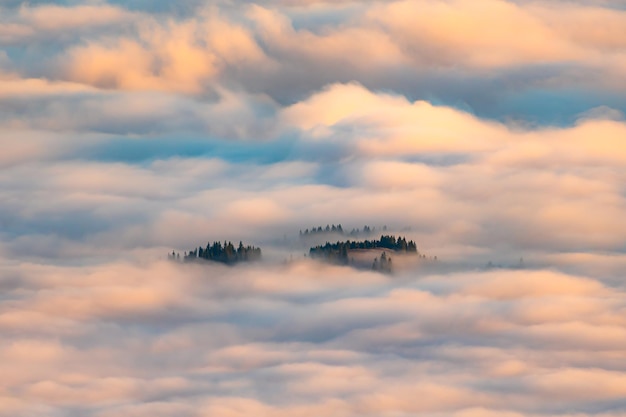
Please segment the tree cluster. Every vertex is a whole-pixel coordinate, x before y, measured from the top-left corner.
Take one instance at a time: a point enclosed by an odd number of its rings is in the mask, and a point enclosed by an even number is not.
[[[350,233],[351,236],[356,236],[362,234],[368,235],[376,231],[376,229],[375,227],[371,228],[371,227],[366,225],[366,226],[363,227],[362,231],[357,228],[358,229],[352,229]],[[385,225],[384,230],[386,230],[386,226]]]
[[[175,260],[179,261],[181,260],[180,253],[176,253],[174,250],[172,253],[168,253],[168,259],[170,260],[177,261]],[[186,252],[185,255],[186,257]]]
[[[347,242],[338,242],[332,245],[328,242],[324,245],[319,245],[309,249],[309,257],[323,259],[328,262],[340,264],[348,264],[349,260],[348,255],[348,251],[355,242],[345,241]]]
[[[387,273],[392,273],[392,258],[387,256],[386,252],[383,252],[379,258],[375,258],[372,266],[372,270]]]
[[[407,242],[406,237],[400,237],[396,239],[394,235],[382,235],[379,241],[375,241],[379,248],[384,248],[389,249],[401,252],[418,253],[417,248],[415,242],[411,240]]]
[[[381,235],[379,240],[352,241],[348,240],[344,242],[337,242],[333,244],[328,242],[324,245],[320,245],[310,248],[309,252],[312,257],[316,257],[317,254],[323,255],[329,252],[334,252],[340,254],[345,253],[349,250],[364,249],[377,249],[379,248],[393,250],[398,252],[417,253],[417,248],[415,242],[411,240],[407,241],[405,237],[401,237],[397,238],[392,235]]]
[[[344,234],[344,231],[341,224],[337,225],[327,225],[324,229],[322,226],[314,227],[310,228],[312,229],[307,229],[303,232],[301,229],[299,233],[300,237],[305,237],[309,236],[329,233],[333,233]]]
[[[235,264],[241,262],[255,261],[261,259],[261,249],[250,245],[246,246],[240,241],[236,248],[231,241],[228,242],[224,241],[223,244],[221,242],[207,243],[206,248],[200,247],[185,253],[183,259],[185,262],[199,260],[204,260],[224,263],[227,264]],[[169,255],[169,259],[180,259],[180,255],[173,252]]]
[[[376,232],[376,227],[372,227],[365,225],[362,229],[354,228],[349,232],[346,232],[343,228],[341,224],[336,225],[326,225],[326,227],[319,226],[304,230],[305,231],[300,230],[299,234],[301,238],[304,238],[310,236],[327,234],[332,233],[351,236],[353,237],[361,235],[369,235]],[[383,231],[387,230],[387,226],[383,226]]]
[[[321,258],[335,263],[348,264],[348,251],[360,249],[388,249],[398,252],[413,253],[418,254],[415,242],[411,240],[407,241],[405,237],[401,237],[397,238],[391,235],[382,235],[379,240],[352,241],[348,240],[344,242],[337,242],[333,244],[328,242],[324,245],[320,245],[310,248],[309,255],[312,258]]]

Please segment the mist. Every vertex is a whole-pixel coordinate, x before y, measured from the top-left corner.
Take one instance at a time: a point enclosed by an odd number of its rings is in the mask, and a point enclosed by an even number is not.
[[[626,110],[624,8],[609,1],[306,1],[270,0],[253,2],[192,0],[172,4],[160,1],[3,1],[0,10],[0,416],[120,416],[277,417],[531,416],[614,417],[626,414],[626,222]],[[380,248],[352,251],[346,264],[311,257],[310,247],[348,240],[378,239],[384,234],[415,241],[419,255]],[[229,264],[184,258],[191,250],[225,240],[262,248],[261,260]],[[383,251],[394,260],[391,271],[373,270],[372,263]],[[340,224],[345,232],[302,235],[307,229]],[[373,229],[370,234],[349,234],[366,226]]]

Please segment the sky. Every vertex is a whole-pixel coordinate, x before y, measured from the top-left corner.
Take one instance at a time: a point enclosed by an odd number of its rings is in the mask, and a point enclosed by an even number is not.
[[[356,1],[280,0],[82,1],[0,0],[0,417],[86,416],[301,417],[444,417],[614,417],[626,415],[626,83],[626,2],[619,0],[405,0]],[[297,239],[299,230],[338,223],[348,230],[367,225],[412,238],[427,259],[396,256],[392,275],[305,259],[308,246]],[[216,240],[242,242],[263,247],[262,262],[232,266],[169,262],[168,252],[183,252]]]

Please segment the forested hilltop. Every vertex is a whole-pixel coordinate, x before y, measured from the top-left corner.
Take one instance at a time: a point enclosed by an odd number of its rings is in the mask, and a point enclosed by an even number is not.
[[[392,235],[381,235],[380,240],[349,241],[337,242],[332,244],[328,242],[324,245],[320,245],[313,247],[309,250],[309,255],[314,258],[322,257],[329,258],[343,259],[347,261],[347,255],[349,250],[382,249],[387,249],[399,252],[413,253],[418,254],[415,242],[411,240],[407,241],[405,237],[401,237],[397,238]]]
[[[380,239],[376,240],[352,241],[348,240],[342,242],[340,241],[332,244],[328,242],[324,245],[320,245],[310,248],[309,255],[312,258],[319,258],[333,263],[346,264],[350,264],[349,251],[359,250],[386,249],[401,253],[406,253],[419,255],[415,242],[411,240],[407,241],[405,237],[396,237],[392,235],[381,235]],[[384,252],[384,261],[381,259],[383,265],[387,268],[387,258]],[[376,265],[382,265],[376,261]]]
[[[388,253],[406,254],[424,257],[420,254],[414,241],[405,239],[407,237],[382,234],[379,239],[352,240],[338,241],[334,243],[327,242],[323,245],[312,246],[304,256],[335,264],[348,265],[359,268],[371,268],[383,272],[392,272],[392,260]],[[262,256],[261,248],[250,245],[245,245],[240,241],[238,247],[229,241],[219,242],[207,243],[206,247],[201,246],[183,254],[173,252],[167,255],[169,259],[181,262],[211,261],[229,265],[260,260]],[[341,225],[333,226],[317,227],[300,232],[300,238],[326,233],[346,234]],[[361,234],[371,234],[375,229],[365,225],[362,230],[352,229],[349,235],[354,236]],[[377,251],[372,262],[370,251]]]

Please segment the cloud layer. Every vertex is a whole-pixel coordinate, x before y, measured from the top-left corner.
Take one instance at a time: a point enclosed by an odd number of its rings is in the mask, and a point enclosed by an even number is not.
[[[624,371],[621,356],[626,344],[623,313],[626,304],[623,292],[591,278],[544,270],[439,273],[401,273],[392,277],[300,261],[287,266],[239,267],[180,265],[165,262],[48,269],[31,263],[3,269],[3,276],[14,276],[5,286],[0,325],[6,340],[0,352],[4,366],[2,415],[155,415],[241,416],[253,414],[314,416],[405,415],[565,415],[575,409],[578,415],[619,415],[624,406]]]
[[[423,98],[465,108],[491,118],[510,117],[542,123],[546,122],[571,123],[579,113],[604,104],[625,111],[623,95],[624,48],[626,44],[621,28],[626,24],[624,9],[600,2],[568,2],[566,6],[554,1],[517,2],[490,0],[478,3],[467,0],[355,2],[296,2],[268,1],[255,4],[224,2],[180,2],[179,8],[161,9],[157,1],[152,10],[143,2],[127,3],[128,10],[114,3],[5,5],[0,23],[0,43],[9,50],[3,66],[6,70],[23,76],[67,81],[106,89],[164,91],[196,95],[209,93],[222,86],[265,94],[283,103],[290,103],[333,82],[359,81],[370,89],[393,89],[414,99]]]
[[[4,1],[0,7],[0,355],[0,416],[415,416],[617,416],[626,413],[626,337],[624,279],[626,264],[626,131],[624,6],[606,1],[267,1],[103,2]],[[394,258],[395,275],[313,263],[303,256],[309,247],[298,240],[298,230],[333,223],[348,229],[370,225],[413,238],[429,259]],[[167,263],[165,254],[205,245],[208,240],[239,240],[264,247],[264,262],[246,267]]]

